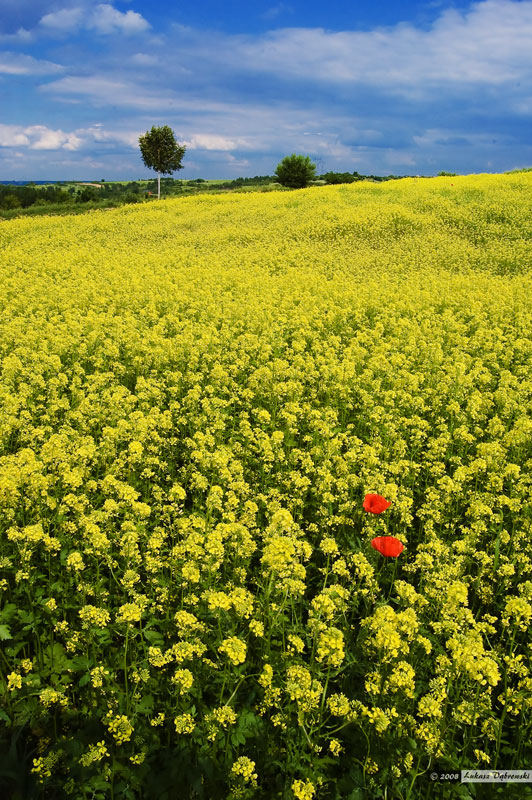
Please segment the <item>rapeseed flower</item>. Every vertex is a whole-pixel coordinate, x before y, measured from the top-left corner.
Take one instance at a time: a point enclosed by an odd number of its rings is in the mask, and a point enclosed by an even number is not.
[[[184,713],[174,718],[175,729],[178,734],[182,734],[187,735],[192,733],[196,725],[193,716],[189,713]]]
[[[248,783],[253,786],[257,786],[257,780],[258,776],[255,770],[255,762],[245,756],[240,756],[233,764],[231,768],[231,774],[236,777],[241,777],[244,783]]]
[[[298,800],[312,800],[315,794],[315,786],[312,781],[308,780],[296,780],[293,782],[291,787],[295,798]]]
[[[221,645],[218,648],[218,652],[225,653],[233,665],[237,666],[245,662],[247,649],[246,643],[237,637],[230,637],[223,640]]]

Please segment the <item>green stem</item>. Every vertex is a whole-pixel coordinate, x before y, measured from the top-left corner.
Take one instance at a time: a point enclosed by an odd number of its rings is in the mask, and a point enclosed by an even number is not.
[[[326,695],[329,681],[331,669],[329,665],[327,672],[326,680],[325,683],[323,691],[321,704],[320,711],[320,717],[321,715],[322,717],[326,699]]]
[[[422,773],[418,773],[418,771],[420,760],[421,757],[418,757],[417,763],[415,769],[414,777],[413,777],[408,790],[405,800],[409,800],[411,796],[412,790],[415,782],[418,777],[426,771],[425,769]],[[429,759],[429,765],[431,760],[432,759]]]
[[[127,667],[127,652],[128,646],[129,628],[129,624],[127,624],[126,633],[126,637],[124,651],[124,662],[123,660],[124,668],[125,691],[126,695],[126,714],[130,713],[129,712],[129,695],[128,690]]]
[[[475,717],[481,685],[480,687],[480,683],[477,688],[476,694],[474,702],[473,714],[473,718],[471,723],[468,727],[468,734],[467,739],[462,751],[462,763],[464,763],[463,760],[467,753],[467,750],[470,744],[474,725],[475,725]]]
[[[495,769],[497,768],[503,729],[506,713],[507,706],[508,674],[507,668],[504,672],[504,704],[500,720],[500,723],[497,738],[495,761],[493,767]],[[517,625],[516,625],[512,634],[510,645],[510,652],[509,657],[512,658],[514,643],[517,631]]]

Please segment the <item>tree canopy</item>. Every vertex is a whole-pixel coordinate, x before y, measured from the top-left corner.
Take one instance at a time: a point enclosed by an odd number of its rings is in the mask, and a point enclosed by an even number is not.
[[[303,188],[307,186],[309,182],[316,177],[316,166],[311,161],[309,156],[292,154],[287,156],[278,164],[275,176],[277,181],[282,185],[291,188]]]
[[[177,144],[173,130],[168,126],[157,127],[153,126],[150,131],[139,137],[141,156],[145,166],[156,171],[158,176],[158,195],[160,199],[160,174],[169,175],[182,168],[181,162],[186,150],[186,146]]]

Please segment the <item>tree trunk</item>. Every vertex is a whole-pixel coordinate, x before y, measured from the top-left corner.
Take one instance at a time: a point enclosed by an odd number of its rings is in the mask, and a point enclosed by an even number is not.
[[[157,175],[158,181],[158,199],[160,199],[160,174],[158,171]]]

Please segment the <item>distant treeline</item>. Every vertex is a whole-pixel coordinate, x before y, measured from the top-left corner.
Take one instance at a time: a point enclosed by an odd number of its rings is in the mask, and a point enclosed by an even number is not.
[[[315,179],[321,183],[330,184],[350,183],[363,180],[380,181],[399,179],[406,176],[393,175],[381,176],[359,174],[356,170],[352,173],[346,172],[333,172],[331,171],[320,175]],[[240,177],[231,181],[216,184],[216,188],[230,189],[248,185],[268,185],[276,182],[276,176],[256,176],[247,178]],[[186,183],[190,185],[205,183],[203,179],[200,178],[193,181],[183,182],[179,181],[179,183]],[[171,181],[174,179],[166,179]],[[177,181],[172,182],[177,183]]]
[[[51,185],[40,185],[40,182],[0,182],[0,210],[6,218],[28,209],[27,213],[71,213],[68,209],[81,210],[80,205],[84,208],[103,208],[150,200],[157,194],[157,183],[156,179],[125,182],[107,182],[103,179],[91,185],[79,183],[58,182]],[[180,180],[169,177],[161,178],[162,196],[172,196],[229,190],[237,191],[243,189],[265,191],[278,187],[274,175],[258,175],[253,177],[239,177],[233,180],[213,182],[200,178],[189,180]],[[328,172],[316,177],[312,184],[316,185],[339,184],[365,180],[374,181],[384,181],[398,179],[405,176],[391,175],[386,176],[364,175],[352,172]]]
[[[75,185],[64,187],[56,184],[42,187],[31,183],[24,185],[0,184],[0,209],[8,210],[21,208],[25,209],[33,206],[81,203],[99,203],[103,201],[105,205],[118,205],[122,203],[139,202],[142,189],[138,183],[132,182],[126,184],[112,184],[102,183],[100,188],[91,186]]]

